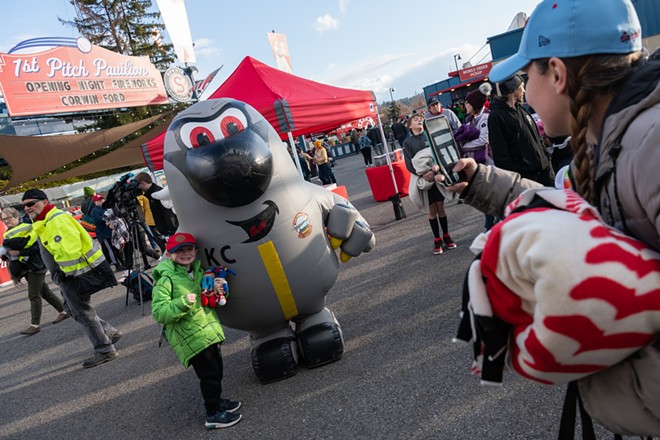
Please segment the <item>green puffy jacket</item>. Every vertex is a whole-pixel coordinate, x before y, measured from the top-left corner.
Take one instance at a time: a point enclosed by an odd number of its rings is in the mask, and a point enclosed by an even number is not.
[[[165,337],[184,366],[188,368],[190,360],[210,345],[224,341],[224,332],[216,313],[214,309],[202,307],[200,302],[201,282],[204,272],[199,261],[195,261],[192,265],[194,280],[189,276],[185,267],[175,264],[170,260],[166,260],[158,264],[152,274],[156,283],[152,293],[152,315],[155,321],[164,325]],[[194,304],[189,304],[185,296],[189,293],[197,293],[197,298]]]

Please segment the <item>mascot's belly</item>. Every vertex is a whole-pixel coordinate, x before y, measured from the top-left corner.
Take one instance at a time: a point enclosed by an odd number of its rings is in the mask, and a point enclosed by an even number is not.
[[[288,216],[288,221],[275,226],[265,238],[256,243],[225,242],[231,248],[224,253],[229,261],[224,262],[236,272],[237,276],[230,280],[231,292],[227,305],[217,310],[222,323],[230,327],[251,331],[281,326],[286,321],[298,315],[304,315],[316,312],[323,308],[325,295],[335,282],[338,272],[337,258],[327,245],[321,216],[315,201],[312,200],[302,209]],[[300,213],[308,217],[311,229],[306,237],[302,237],[293,227],[293,218]],[[229,236],[237,237],[239,234],[234,233]]]
[[[200,248],[200,257],[204,266],[225,265],[238,274],[227,279],[230,289],[227,305],[216,309],[224,326],[255,332],[284,326],[293,317],[317,312],[324,307],[325,296],[336,280],[338,272],[338,259],[327,242],[321,208],[307,184],[287,185],[280,181],[261,198],[247,206],[232,208],[219,208],[189,193],[184,194],[188,188],[172,186],[170,190],[176,198],[191,205],[186,209],[178,209],[181,231],[190,233],[197,237]],[[167,170],[173,174],[177,170]]]

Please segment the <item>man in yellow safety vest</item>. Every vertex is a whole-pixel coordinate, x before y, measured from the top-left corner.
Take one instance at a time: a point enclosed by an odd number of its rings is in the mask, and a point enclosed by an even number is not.
[[[44,262],[58,285],[65,300],[65,310],[79,323],[83,326],[94,347],[95,355],[83,361],[83,367],[90,368],[115,359],[118,355],[114,345],[122,334],[114,327],[99,317],[90,302],[90,294],[104,288],[117,284],[109,264],[105,259],[99,246],[75,219],[49,202],[47,195],[40,189],[30,189],[23,194],[22,205],[26,214],[33,220],[33,229],[39,237]]]

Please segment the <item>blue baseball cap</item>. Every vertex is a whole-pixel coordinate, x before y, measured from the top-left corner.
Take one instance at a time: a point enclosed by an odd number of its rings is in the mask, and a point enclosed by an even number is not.
[[[526,66],[533,60],[554,57],[564,58],[595,54],[624,54],[642,50],[641,26],[635,10],[630,0],[544,0],[536,8],[529,18],[523,33],[518,52],[493,67],[489,74],[489,79],[494,82],[504,81]]]

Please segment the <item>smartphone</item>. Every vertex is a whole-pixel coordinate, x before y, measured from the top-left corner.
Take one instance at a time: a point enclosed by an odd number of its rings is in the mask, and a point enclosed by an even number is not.
[[[455,140],[447,118],[443,115],[439,115],[434,117],[426,119],[424,122],[425,131],[435,159],[440,168],[440,173],[444,174],[445,180],[441,183],[446,186],[450,186],[467,180],[467,176],[463,171],[459,172],[454,172],[453,167],[460,158],[459,148]]]

